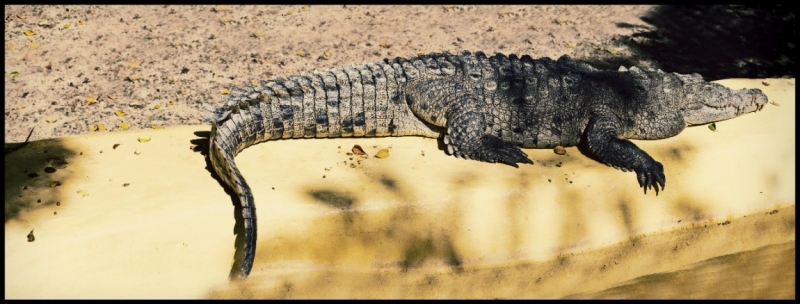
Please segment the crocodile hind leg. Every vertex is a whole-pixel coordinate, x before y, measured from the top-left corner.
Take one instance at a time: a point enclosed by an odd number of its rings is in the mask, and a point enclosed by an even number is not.
[[[528,158],[526,153],[522,152],[519,146],[509,142],[504,141],[498,137],[485,132],[486,126],[485,116],[477,105],[478,103],[468,97],[463,97],[457,105],[462,105],[454,107],[447,116],[446,134],[443,141],[447,146],[447,152],[458,157],[493,163],[500,162],[514,167],[518,167],[517,163],[526,163],[533,164],[533,161]]]

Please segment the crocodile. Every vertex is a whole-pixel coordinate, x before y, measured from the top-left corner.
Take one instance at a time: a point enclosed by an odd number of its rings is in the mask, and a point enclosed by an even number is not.
[[[465,52],[459,54],[435,53],[409,58],[385,59],[381,62],[364,64],[275,78],[232,88],[221,106],[205,104],[204,118],[212,125],[207,156],[219,179],[236,194],[244,225],[244,244],[241,268],[232,270],[231,278],[247,278],[253,266],[257,235],[255,204],[251,189],[235,164],[234,157],[245,148],[267,140],[297,138],[420,136],[442,139],[448,154],[463,158],[518,167],[519,163],[534,164],[520,148],[548,148],[582,145],[587,148],[587,155],[606,165],[625,171],[634,171],[640,188],[663,192],[666,180],[663,166],[628,139],[655,140],[675,136],[688,126],[705,124],[732,118],[762,109],[768,98],[758,89],[732,90],[718,84],[704,81],[699,74],[666,73],[660,70],[621,67],[617,70],[602,70],[564,56],[557,59],[498,54],[489,57],[482,52]]]

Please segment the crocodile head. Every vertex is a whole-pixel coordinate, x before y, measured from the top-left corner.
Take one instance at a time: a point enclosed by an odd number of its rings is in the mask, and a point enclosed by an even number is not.
[[[706,82],[702,80],[701,76],[697,74],[685,75],[674,73],[682,82],[683,91],[686,96],[680,101],[682,115],[688,126],[705,124],[734,118],[744,114],[757,111],[763,108],[768,100],[765,94],[758,89],[747,89],[733,90],[716,83]]]

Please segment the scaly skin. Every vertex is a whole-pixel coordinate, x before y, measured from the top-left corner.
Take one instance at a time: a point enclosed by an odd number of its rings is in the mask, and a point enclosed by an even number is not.
[[[590,153],[601,162],[624,171],[634,171],[641,188],[663,190],[666,180],[662,165],[627,139],[662,139],[677,135],[686,127],[728,119],[760,109],[768,100],[758,89],[731,90],[717,84],[704,82],[700,76],[622,68],[618,71],[599,70],[564,56],[555,61],[551,59],[497,55],[488,58],[481,52],[459,54],[436,54],[424,55],[409,59],[398,58],[374,64],[367,64],[264,81],[255,86],[245,85],[245,89],[233,88],[221,107],[207,105],[204,116],[212,125],[209,152],[210,162],[219,176],[238,196],[245,229],[245,238],[243,263],[237,277],[246,278],[252,268],[256,245],[256,212],[251,191],[234,162],[235,155],[251,145],[272,139],[291,138],[419,136],[443,138],[449,155],[486,162],[499,162],[518,167],[517,163],[533,163],[520,148],[551,148],[557,146],[573,146],[584,141]]]

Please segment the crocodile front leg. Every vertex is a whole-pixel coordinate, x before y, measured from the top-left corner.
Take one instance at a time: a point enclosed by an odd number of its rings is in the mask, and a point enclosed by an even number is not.
[[[665,176],[662,164],[656,161],[633,143],[628,140],[617,138],[617,133],[618,127],[613,118],[603,115],[596,115],[591,118],[585,131],[585,135],[589,151],[601,162],[608,165],[624,171],[635,171],[640,187],[644,188],[645,195],[648,188],[653,188],[657,196],[660,184],[662,192],[665,185]]]

